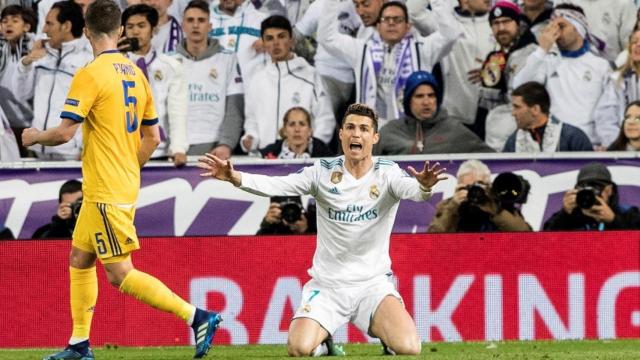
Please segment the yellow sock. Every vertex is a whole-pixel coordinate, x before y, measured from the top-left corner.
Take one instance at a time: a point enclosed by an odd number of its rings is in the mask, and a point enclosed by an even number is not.
[[[89,337],[92,319],[98,294],[98,283],[96,273],[96,266],[86,269],[80,269],[69,266],[70,276],[70,299],[73,324],[72,338],[81,339],[88,339]]]
[[[159,280],[152,276],[143,272],[133,269],[127,275],[120,285],[120,291],[132,296],[141,301],[153,307],[163,311],[172,313],[187,322],[195,311],[195,307],[182,299]]]

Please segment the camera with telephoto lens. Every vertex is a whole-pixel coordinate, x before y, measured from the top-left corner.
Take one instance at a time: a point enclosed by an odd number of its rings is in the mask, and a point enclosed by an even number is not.
[[[271,202],[279,203],[281,210],[281,218],[286,222],[290,224],[294,223],[302,218],[303,210],[300,196],[277,196],[271,198]]]
[[[504,207],[515,204],[524,204],[527,200],[530,189],[530,183],[522,176],[509,172],[498,174],[492,184],[491,191],[498,203]]]
[[[579,208],[584,209],[591,209],[594,205],[598,204],[597,196],[601,195],[602,188],[598,186],[588,185],[580,186],[576,188],[578,191],[576,195],[576,203]]]
[[[77,219],[82,205],[83,199],[82,197],[70,204],[71,212],[71,214],[70,219],[74,219],[73,220]]]

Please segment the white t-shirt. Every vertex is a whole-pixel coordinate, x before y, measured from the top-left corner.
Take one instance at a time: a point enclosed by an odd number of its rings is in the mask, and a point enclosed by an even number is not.
[[[242,173],[242,184],[241,189],[262,196],[291,195],[304,195],[309,194],[315,197],[317,208],[317,245],[312,267],[308,272],[315,279],[326,285],[346,286],[360,284],[391,271],[391,261],[389,255],[389,241],[400,199],[410,199],[416,201],[428,200],[432,194],[421,190],[418,182],[392,161],[374,157],[373,161],[374,165],[367,174],[356,180],[344,167],[344,155],[330,160],[321,159],[297,173],[279,177]]]

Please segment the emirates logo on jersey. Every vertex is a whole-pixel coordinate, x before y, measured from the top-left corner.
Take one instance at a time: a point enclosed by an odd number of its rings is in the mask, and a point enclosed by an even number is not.
[[[377,186],[378,185],[372,185],[370,189],[369,195],[371,199],[375,199],[374,200],[378,198],[380,194],[378,189]]]
[[[341,172],[336,171],[331,174],[331,181],[333,184],[337,184],[341,182],[343,175],[343,173]]]

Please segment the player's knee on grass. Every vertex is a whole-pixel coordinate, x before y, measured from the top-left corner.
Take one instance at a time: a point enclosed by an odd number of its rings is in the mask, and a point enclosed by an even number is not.
[[[419,355],[421,351],[421,344],[419,339],[413,339],[409,337],[405,337],[395,342],[396,343],[389,347],[394,351],[396,355]]]
[[[293,339],[289,338],[287,344],[287,351],[290,357],[303,357],[312,355],[313,351],[314,351],[318,344],[314,344],[314,340],[310,338],[304,338]]]

